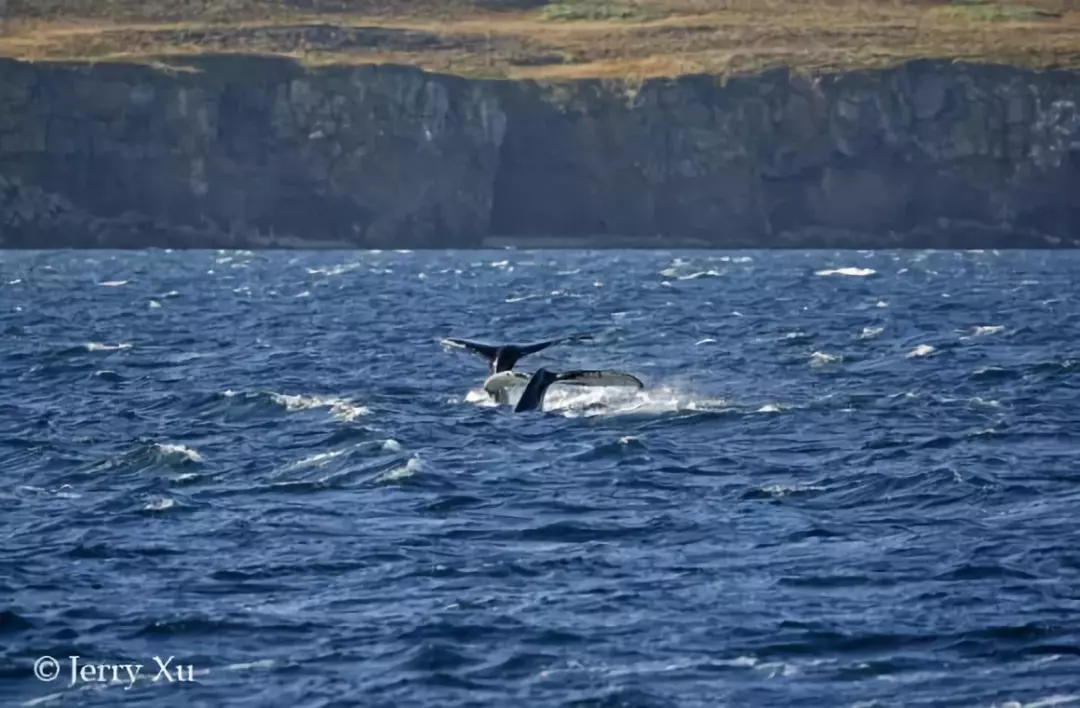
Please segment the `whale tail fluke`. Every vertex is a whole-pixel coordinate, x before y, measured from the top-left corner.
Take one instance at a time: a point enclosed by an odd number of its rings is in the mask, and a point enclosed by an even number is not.
[[[530,379],[515,408],[515,413],[539,409],[542,405],[547,392],[551,385],[558,383],[581,386],[599,387],[618,386],[640,389],[644,387],[644,383],[636,377],[624,372],[608,370],[576,370],[561,372],[554,372],[541,368],[536,371]]]
[[[569,385],[596,387],[629,387],[639,389],[644,388],[644,383],[634,375],[624,372],[612,370],[578,370],[565,372],[558,374],[557,382]]]
[[[439,340],[443,345],[464,349],[483,358],[488,362],[490,374],[494,374],[512,370],[515,364],[524,357],[535,353],[557,344],[591,340],[595,336],[590,333],[578,333],[553,339],[526,344],[504,344],[498,345],[457,338],[446,338]]]

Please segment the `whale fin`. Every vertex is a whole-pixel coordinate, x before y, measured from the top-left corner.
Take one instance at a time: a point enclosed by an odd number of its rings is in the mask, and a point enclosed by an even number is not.
[[[644,383],[638,378],[628,373],[610,370],[578,370],[563,372],[557,375],[556,383],[579,386],[596,387],[629,387],[637,389],[644,389]]]

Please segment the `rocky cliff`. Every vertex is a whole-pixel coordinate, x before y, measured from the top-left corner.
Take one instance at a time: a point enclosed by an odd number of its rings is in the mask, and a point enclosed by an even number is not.
[[[581,81],[551,84],[470,80],[391,66],[307,68],[281,58],[206,57],[183,68],[0,62],[0,242],[8,246],[258,246],[479,247],[488,236],[562,244],[614,244],[616,237],[637,237],[658,245],[767,246],[1071,246],[1080,241],[1080,79],[1075,73],[917,61],[894,69],[807,77],[783,71],[726,80],[705,75],[644,82]]]
[[[471,244],[488,228],[493,179],[506,119],[489,90],[464,80],[400,67],[329,68],[310,73],[288,59],[211,57],[180,71],[119,64],[79,65],[0,63],[0,200],[0,236],[9,245],[270,245],[333,244],[455,246]]]

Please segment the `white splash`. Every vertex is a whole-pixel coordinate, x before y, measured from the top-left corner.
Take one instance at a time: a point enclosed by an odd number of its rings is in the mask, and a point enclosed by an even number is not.
[[[843,267],[845,268],[829,269],[816,271],[814,275],[823,276],[839,275],[857,277],[864,277],[876,274],[875,269],[851,267]]]
[[[178,444],[157,443],[155,446],[161,454],[168,456],[177,456],[196,463],[204,461],[202,456],[194,449]]]
[[[825,491],[826,487],[809,484],[805,485],[795,484],[788,485],[782,484],[774,484],[761,487],[761,491],[775,497],[782,497],[794,493],[813,491]]]
[[[263,659],[252,662],[236,663],[227,665],[221,668],[224,671],[239,671],[257,668],[270,668],[275,665],[275,661],[272,659]]]
[[[124,280],[117,280],[115,281],[106,281],[99,283],[100,286],[107,287],[118,287],[126,285],[130,281]]]
[[[293,464],[293,468],[300,467],[304,467],[313,466],[320,467],[324,466],[334,459],[346,453],[345,449],[313,454],[298,461]]]
[[[422,471],[423,467],[422,461],[416,457],[411,457],[406,464],[392,469],[377,476],[374,480],[376,482],[388,482],[408,478]]]
[[[881,334],[884,330],[884,327],[864,327],[859,335],[859,339],[870,339],[875,338]]]
[[[154,309],[161,308],[162,306],[160,302],[153,299],[149,301],[148,305],[150,309]]]
[[[888,301],[880,300],[874,305],[879,308],[885,308],[889,307]]]
[[[933,346],[925,344],[920,344],[914,349],[906,354],[906,358],[924,357],[934,353],[935,349]]]
[[[151,511],[161,511],[166,510],[175,506],[175,501],[169,498],[161,498],[153,501],[144,506],[144,510]]]
[[[1055,706],[1073,704],[1080,702],[1080,694],[1060,694],[1050,696],[1026,703],[1022,703],[1014,700],[1007,701],[999,705],[995,703],[992,708],[1051,708]]]
[[[971,403],[992,408],[1002,408],[1003,406],[1001,402],[993,399],[986,399],[977,396],[969,400]]]
[[[769,403],[760,407],[756,412],[761,413],[776,413],[781,412],[785,409],[781,404],[773,403]]]
[[[990,335],[998,333],[1005,329],[1005,325],[990,325],[986,326],[976,326],[970,336],[974,337]]]
[[[87,351],[92,352],[125,350],[133,348],[131,343],[119,343],[115,345],[103,344],[101,343],[91,342],[84,345]]]
[[[814,367],[822,367],[829,364],[841,362],[843,360],[843,356],[816,351],[810,355],[810,365]]]
[[[359,417],[371,413],[368,408],[354,404],[347,400],[329,397],[270,393],[271,398],[277,403],[284,406],[290,412],[319,408],[330,408],[330,413],[340,420],[347,422],[354,420]],[[232,393],[227,391],[224,395],[228,396]]]
[[[386,440],[382,444],[382,449],[386,451],[400,451],[402,448],[400,444],[397,440],[391,438]]]
[[[705,338],[695,343],[695,346],[700,346],[704,344],[713,343],[717,342],[717,340],[713,338]]]
[[[307,273],[311,275],[337,276],[359,268],[363,267],[363,263],[358,262],[336,265],[331,267],[323,268],[306,268]]]
[[[721,398],[707,398],[681,392],[671,387],[663,387],[640,390],[625,388],[587,388],[553,385],[544,400],[543,411],[562,413],[565,417],[587,417],[638,414],[654,415],[687,411],[715,411],[729,409],[731,404]]]

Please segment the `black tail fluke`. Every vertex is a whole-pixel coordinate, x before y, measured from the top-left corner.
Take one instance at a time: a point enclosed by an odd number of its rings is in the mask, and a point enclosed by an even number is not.
[[[639,389],[644,388],[644,383],[633,375],[623,372],[607,370],[577,370],[558,373],[541,368],[536,371],[530,379],[515,408],[515,413],[541,409],[549,387],[557,382],[572,385],[598,387],[618,386]]]
[[[484,358],[489,363],[489,373],[493,374],[512,370],[519,360],[526,356],[543,350],[557,344],[589,340],[593,338],[593,334],[585,333],[580,333],[554,339],[526,344],[514,344],[494,345],[456,338],[447,338],[440,341],[445,344],[465,349]]]

